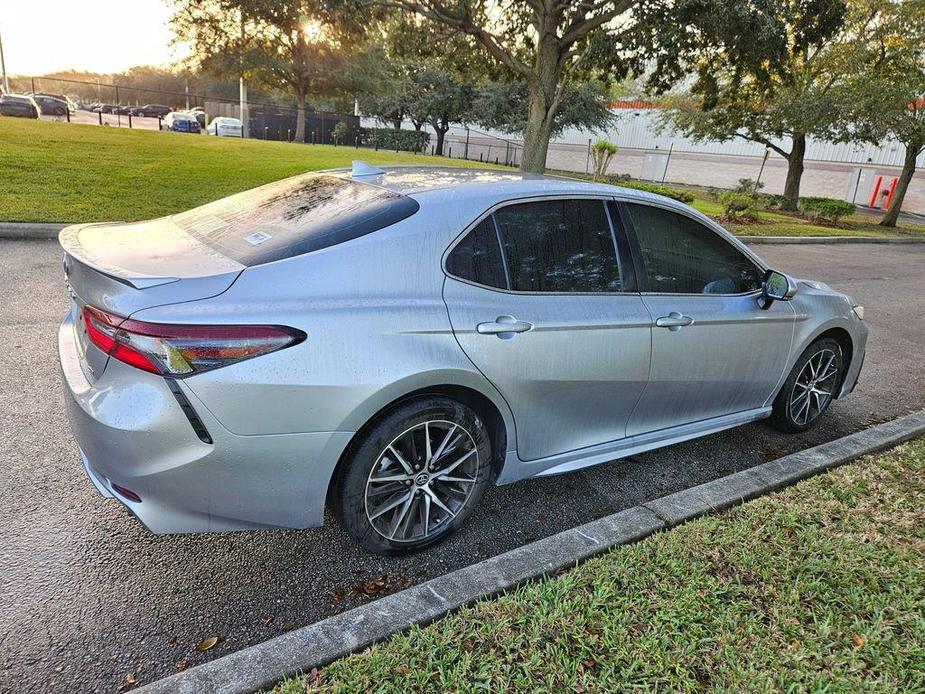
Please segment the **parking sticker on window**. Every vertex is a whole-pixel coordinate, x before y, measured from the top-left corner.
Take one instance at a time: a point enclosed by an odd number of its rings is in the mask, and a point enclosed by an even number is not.
[[[271,238],[271,235],[264,232],[255,232],[245,237],[245,239],[250,245],[256,246],[266,241]]]

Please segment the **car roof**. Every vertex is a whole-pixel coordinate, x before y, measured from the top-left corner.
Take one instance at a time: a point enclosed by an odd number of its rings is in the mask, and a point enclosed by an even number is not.
[[[500,192],[499,186],[503,186],[504,198],[510,198],[568,194],[617,196],[626,199],[658,203],[669,207],[691,209],[672,199],[644,191],[569,177],[526,173],[512,170],[434,166],[387,166],[374,169],[382,173],[352,176],[350,170],[340,169],[326,172],[336,175],[377,186],[430,203],[438,203],[449,200],[488,198],[497,198]]]

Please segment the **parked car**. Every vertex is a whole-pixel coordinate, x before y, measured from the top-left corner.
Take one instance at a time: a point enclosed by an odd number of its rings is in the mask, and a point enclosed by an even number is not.
[[[60,99],[56,97],[42,94],[35,94],[32,98],[39,106],[43,114],[48,115],[63,116],[67,115],[70,109],[68,103],[65,99]]]
[[[200,124],[201,128],[206,128],[206,114],[203,108],[197,107],[183,112],[195,117]]]
[[[111,113],[118,115],[130,115],[135,107],[124,105],[117,105],[112,108]]]
[[[93,112],[110,114],[114,112],[114,108],[115,110],[119,106],[111,104],[101,103],[92,109]]]
[[[156,533],[236,530],[272,526],[300,528],[321,525],[327,503],[355,540],[369,551],[396,554],[422,549],[448,536],[469,516],[487,486],[571,471],[766,418],[783,431],[804,432],[856,384],[864,358],[867,332],[858,303],[820,282],[795,279],[776,271],[711,219],[676,201],[639,191],[564,179],[469,169],[385,168],[356,164],[354,170],[301,175],[235,195],[177,215],[141,223],[72,225],[60,234],[71,306],[58,334],[69,416],[87,473],[102,495],[115,497]]]
[[[195,117],[185,113],[179,112],[171,112],[162,120],[161,129],[177,132],[192,133],[200,133],[201,129],[198,121]]]
[[[206,129],[207,134],[218,136],[241,137],[243,126],[240,119],[228,117],[216,117],[211,121]]]
[[[165,105],[153,104],[148,104],[141,107],[134,108],[133,115],[147,117],[164,117],[171,112],[171,108]]]
[[[37,119],[41,114],[40,108],[33,98],[28,96],[5,93],[0,96],[0,115],[30,118]]]

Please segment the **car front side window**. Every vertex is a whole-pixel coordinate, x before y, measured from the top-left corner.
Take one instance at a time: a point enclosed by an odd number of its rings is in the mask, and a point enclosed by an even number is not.
[[[637,239],[644,271],[641,281],[641,292],[692,294],[739,294],[758,290],[761,285],[762,272],[750,259],[712,230],[686,215],[654,206],[635,203],[626,203],[626,208]]]

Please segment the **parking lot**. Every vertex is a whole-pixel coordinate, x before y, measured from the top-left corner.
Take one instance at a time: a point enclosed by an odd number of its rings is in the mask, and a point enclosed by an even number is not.
[[[52,241],[0,241],[0,320],[6,328],[0,338],[0,390],[5,398],[0,419],[0,464],[5,474],[0,493],[0,592],[0,624],[0,691],[115,691],[130,672],[141,684],[312,622],[385,591],[437,575],[575,525],[921,408],[925,406],[925,321],[919,319],[925,245],[769,245],[756,248],[774,267],[801,277],[820,278],[864,303],[871,334],[864,372],[854,395],[834,405],[817,429],[804,436],[783,436],[761,423],[571,474],[490,489],[469,524],[446,544],[411,558],[389,559],[360,553],[335,523],[308,531],[263,531],[231,535],[155,536],[148,533],[114,501],[101,498],[86,478],[67,428],[55,354],[57,325],[66,307],[59,248]],[[213,635],[222,641],[206,653],[197,653],[194,644]]]

